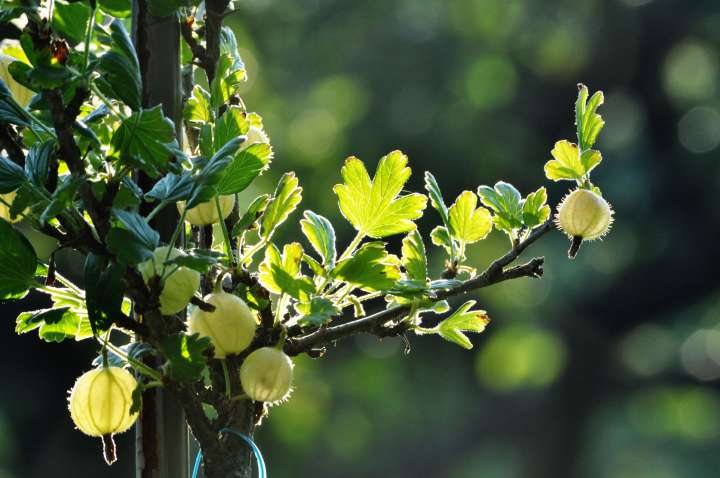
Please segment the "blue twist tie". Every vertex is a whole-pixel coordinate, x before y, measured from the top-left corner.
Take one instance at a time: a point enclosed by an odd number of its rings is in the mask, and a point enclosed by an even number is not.
[[[258,471],[258,478],[267,478],[266,466],[260,450],[251,438],[235,430],[228,428],[222,428],[219,433],[230,433],[242,439],[252,450],[257,463]],[[193,469],[192,478],[197,478],[202,461],[203,455],[202,450],[199,450],[196,456],[194,467]]]

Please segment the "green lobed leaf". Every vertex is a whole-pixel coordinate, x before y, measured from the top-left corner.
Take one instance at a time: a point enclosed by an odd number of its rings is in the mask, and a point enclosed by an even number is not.
[[[115,19],[110,25],[111,37],[113,44],[112,49],[101,56],[98,62],[98,70],[102,75],[96,83],[103,93],[124,103],[136,112],[140,111],[142,98],[142,82],[137,54],[130,38],[121,20]]]
[[[301,315],[297,322],[302,326],[311,326],[318,327],[330,321],[332,317],[341,314],[341,310],[329,299],[320,297],[314,297],[308,302],[299,302],[294,305],[296,312]]]
[[[372,182],[362,161],[354,157],[347,158],[341,172],[344,182],[335,186],[334,191],[338,197],[340,209],[343,215],[360,233],[375,238],[380,238],[413,230],[416,226],[413,221],[421,217],[427,203],[427,196],[416,193],[398,197],[412,171],[407,166],[407,157],[401,151],[393,151],[381,159]]]
[[[6,123],[26,127],[31,127],[32,123],[30,122],[26,113],[22,107],[14,100],[2,79],[0,79],[0,123]]]
[[[426,171],[425,174],[425,187],[428,193],[432,207],[438,211],[445,226],[449,228],[449,212],[447,207],[444,202],[440,188],[434,176],[430,172]]]
[[[473,243],[484,239],[492,229],[492,215],[488,209],[481,207],[477,208],[477,197],[472,191],[463,191],[458,197],[455,202],[449,209],[449,232],[452,237],[457,240],[466,243]]]
[[[588,101],[589,92],[587,87],[581,84],[579,87],[578,97],[575,108],[577,134],[579,145],[583,151],[592,147],[596,140],[599,133],[604,126],[605,122],[597,112],[598,107],[604,103],[604,96],[602,91],[596,91]]]
[[[472,349],[473,344],[463,332],[472,332],[479,333],[483,332],[490,321],[485,311],[479,310],[469,310],[475,305],[476,301],[470,300],[465,303],[461,306],[450,316],[441,322],[436,329],[438,334],[445,339],[455,343],[466,349]]]
[[[37,142],[31,147],[26,156],[25,169],[25,173],[28,180],[35,185],[43,188],[48,177],[49,171],[49,164],[50,156],[54,150],[55,144],[55,140],[50,140],[43,142]]]
[[[153,250],[158,246],[159,240],[159,234],[151,228],[144,218],[137,213],[133,212],[116,209],[113,209],[113,216],[128,230],[135,235],[142,244],[146,247]]]
[[[41,214],[39,220],[41,224],[46,224],[55,217],[69,210],[74,208],[74,200],[78,189],[87,179],[68,175],[63,177],[53,194],[50,201]]]
[[[156,182],[151,190],[143,196],[147,199],[152,199],[163,202],[175,202],[187,199],[192,191],[193,179],[188,172],[184,172],[179,175],[171,173],[166,174],[163,178]]]
[[[285,244],[282,253],[272,242],[265,250],[265,257],[258,269],[258,280],[268,291],[278,294],[286,293],[295,299],[301,301],[308,301],[310,297],[315,291],[315,287],[310,279],[302,274],[300,268],[303,252],[302,246],[298,243]]]
[[[523,224],[527,227],[531,229],[542,224],[547,221],[551,213],[551,208],[546,204],[547,198],[547,193],[545,187],[541,187],[536,191],[530,194],[525,198],[523,206]]]
[[[214,134],[213,145],[214,149],[218,149],[234,138],[245,135],[248,132],[250,125],[247,114],[244,109],[238,106],[230,105],[218,119],[214,127]]]
[[[217,65],[215,76],[211,84],[211,102],[214,108],[219,108],[228,102],[232,96],[236,94],[240,85],[246,80],[246,73],[244,65],[237,63],[233,54],[221,52]]]
[[[208,123],[213,121],[213,115],[210,102],[210,95],[201,85],[195,85],[191,94],[186,103],[183,112],[184,119],[190,123]]]
[[[113,215],[117,218],[119,225],[111,228],[106,238],[106,243],[110,251],[115,254],[123,264],[133,265],[143,262],[151,257],[159,243],[159,234],[149,226],[145,220],[137,213],[113,209]]]
[[[145,342],[133,342],[117,347],[123,354],[123,356],[117,354],[108,348],[106,351],[107,355],[108,365],[119,367],[124,367],[129,364],[125,357],[128,357],[135,360],[139,360],[143,356],[154,352],[153,346]],[[101,353],[93,360],[92,365],[98,367],[103,364],[103,357]]]
[[[260,221],[261,223],[260,234],[262,237],[269,238],[277,227],[285,221],[291,213],[295,210],[302,199],[302,189],[299,185],[298,179],[293,172],[283,174],[277,186],[272,198],[266,208]]]
[[[121,18],[125,18],[131,15],[132,11],[132,0],[98,0],[97,4],[101,10],[110,15],[116,17]]]
[[[551,153],[554,159],[547,162],[544,167],[547,178],[554,181],[567,180],[573,180],[582,182],[592,169],[602,161],[602,157],[600,152],[595,150],[588,150],[581,153],[580,149],[577,145],[566,140],[557,141]]]
[[[257,221],[261,216],[270,201],[270,196],[266,193],[255,198],[243,215],[233,227],[231,234],[231,237],[238,237],[257,223]]]
[[[332,272],[333,278],[343,281],[370,292],[377,291],[390,290],[401,277],[398,258],[387,253],[384,242],[370,242],[364,244],[355,252],[353,256],[337,263]]]
[[[0,219],[0,264],[0,300],[12,299],[24,296],[33,284],[37,261],[37,256],[32,246],[25,237],[16,230],[7,221]]]
[[[26,177],[25,172],[22,167],[19,166],[6,157],[7,156],[0,155],[0,194],[6,194],[16,190],[26,181]]]
[[[186,254],[179,255],[164,263],[167,265],[176,265],[189,268],[202,273],[208,272],[212,266],[218,263],[224,258],[224,254],[218,251],[203,249],[191,249],[184,251]]]
[[[422,237],[418,231],[414,230],[409,233],[402,241],[402,250],[401,263],[406,272],[407,277],[412,280],[425,282],[427,278],[427,260],[425,248]]]
[[[97,335],[108,329],[115,319],[123,315],[122,308],[126,284],[124,278],[126,270],[124,266],[109,261],[104,257],[91,253],[86,258],[84,271],[86,303],[89,321],[94,335]]]
[[[191,383],[199,380],[202,376],[203,371],[207,365],[207,359],[204,352],[210,345],[211,341],[209,337],[201,337],[197,334],[190,335],[182,334],[171,334],[163,338],[161,343],[162,351],[168,361],[165,366],[167,374],[174,380],[182,382]]]
[[[267,168],[271,161],[273,156],[272,148],[269,144],[263,143],[256,143],[234,155],[230,161],[217,186],[218,194],[223,195],[235,194],[244,191],[252,182],[256,178]]]
[[[300,221],[302,231],[310,243],[322,259],[323,265],[333,268],[336,258],[335,232],[333,227],[328,219],[309,210],[306,210],[303,215],[304,219]]]
[[[502,181],[496,183],[494,188],[487,186],[480,186],[477,190],[483,204],[494,211],[493,222],[497,228],[510,234],[516,229],[522,227],[522,199],[518,190],[510,184]]]
[[[50,308],[24,312],[18,315],[16,319],[16,325],[15,332],[18,334],[24,334],[37,329],[46,322],[51,323],[56,323],[61,320],[64,314],[71,309],[68,307],[61,307],[59,308]]]
[[[451,254],[452,248],[452,240],[446,227],[442,226],[436,226],[431,232],[430,236],[433,244],[439,247],[443,247],[449,255]]]
[[[53,12],[52,27],[54,31],[61,34],[71,45],[75,45],[83,41],[92,10],[85,4],[81,2],[68,3],[60,0],[55,0]]]
[[[114,133],[111,140],[111,146],[108,156],[115,158],[122,164],[135,168],[139,168],[154,177],[161,172],[172,168],[171,159],[178,153],[173,123],[163,115],[161,104],[149,109],[144,109],[134,113],[124,121]]]

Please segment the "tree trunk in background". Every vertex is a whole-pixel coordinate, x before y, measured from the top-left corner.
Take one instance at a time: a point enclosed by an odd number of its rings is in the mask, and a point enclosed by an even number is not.
[[[143,107],[150,107],[161,104],[165,115],[176,123],[176,131],[182,131],[182,95],[180,71],[180,34],[177,17],[156,18],[147,14],[147,0],[135,0],[133,7],[133,37],[138,54],[143,82]],[[161,389],[152,389],[143,394],[143,408],[136,429],[136,478],[185,478],[189,476],[188,455],[189,436],[184,413],[179,403],[173,400]],[[169,240],[179,218],[175,208],[167,208],[151,223],[165,241]],[[149,178],[141,176],[137,180],[144,190],[148,190]]]

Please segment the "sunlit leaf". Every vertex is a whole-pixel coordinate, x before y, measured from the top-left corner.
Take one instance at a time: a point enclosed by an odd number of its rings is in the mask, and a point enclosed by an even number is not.
[[[256,143],[236,153],[230,161],[221,178],[217,186],[218,194],[223,195],[235,194],[244,191],[252,182],[256,178],[267,168],[271,161],[273,156],[273,152],[271,146],[265,143]]]
[[[283,175],[278,184],[271,200],[262,216],[260,234],[264,237],[270,237],[276,228],[285,221],[290,214],[295,210],[302,199],[302,189],[299,185],[298,179],[294,173],[290,172]]]
[[[483,204],[494,211],[493,222],[497,228],[504,231],[509,234],[514,230],[522,226],[522,199],[518,190],[510,184],[502,181],[495,183],[494,189],[488,186],[480,186],[477,190]]]
[[[484,331],[490,320],[485,311],[479,310],[469,310],[475,305],[476,301],[470,300],[465,303],[461,306],[450,316],[441,322],[436,329],[438,334],[445,339],[455,343],[466,349],[472,349],[473,345],[464,332],[471,332],[480,333]]]
[[[370,242],[361,246],[352,257],[338,262],[332,272],[333,278],[349,283],[369,292],[385,290],[390,290],[401,277],[398,258],[387,253],[384,242]]]
[[[193,89],[191,95],[186,102],[183,113],[185,120],[191,123],[207,123],[212,121],[213,117],[210,102],[210,95],[201,85],[196,85]]]
[[[421,234],[416,230],[411,232],[402,240],[402,252],[401,263],[406,272],[407,277],[412,280],[420,281],[424,282],[427,278],[427,261],[425,248]]]
[[[0,300],[22,297],[33,283],[36,269],[37,259],[34,249],[27,239],[10,225],[7,221],[0,219],[0,275]]]
[[[545,187],[541,187],[536,191],[530,194],[525,198],[523,206],[523,222],[526,227],[532,228],[542,224],[548,219],[551,213],[550,207],[546,204],[547,198],[547,193]]]
[[[451,254],[452,246],[452,240],[446,227],[442,226],[436,226],[431,232],[430,236],[433,244],[440,247],[444,248],[448,254]]]
[[[596,140],[605,123],[601,116],[596,112],[598,107],[604,103],[604,96],[602,91],[596,91],[588,101],[589,90],[585,85],[579,85],[578,98],[576,102],[576,124],[578,141],[582,150],[586,150],[592,147]]]
[[[590,172],[590,171],[602,161],[602,156],[600,152],[595,150],[588,150],[581,154],[577,145],[566,140],[561,140],[556,143],[551,153],[554,159],[549,161],[545,165],[545,171],[547,178],[554,181],[565,180],[571,180],[582,181]]]
[[[308,301],[310,296],[316,289],[310,279],[302,275],[300,268],[303,252],[302,246],[298,243],[284,245],[282,255],[276,245],[271,244],[266,248],[264,261],[259,266],[258,280],[270,292],[278,294],[286,293],[297,300]]]
[[[190,383],[199,380],[207,364],[207,359],[204,352],[210,345],[211,341],[209,337],[201,337],[197,334],[189,336],[183,333],[169,335],[163,338],[161,344],[162,351],[168,361],[166,368],[169,376],[173,379],[182,382]]]
[[[467,243],[473,243],[483,239],[487,236],[492,229],[492,217],[489,210],[483,207],[477,208],[477,197],[472,191],[464,191],[458,197],[455,202],[449,209],[449,229],[450,235],[455,239]]]
[[[297,313],[302,316],[298,319],[298,324],[305,326],[320,326],[329,321],[334,316],[338,315],[342,312],[338,307],[334,305],[332,301],[326,298],[314,297],[308,302],[297,302],[294,307]]]
[[[142,83],[137,55],[132,42],[123,24],[120,20],[115,19],[110,25],[111,35],[113,46],[111,50],[100,56],[98,63],[98,70],[103,74],[96,81],[97,85],[104,94],[123,102],[134,111],[139,111],[141,107],[142,93]],[[168,138],[165,142],[171,141]]]
[[[55,32],[59,33],[73,45],[81,42],[84,38],[91,12],[90,8],[82,2],[68,3],[60,0],[56,0],[54,6],[52,22],[52,26]]]
[[[340,209],[345,218],[362,234],[375,238],[380,238],[413,230],[416,226],[413,221],[421,217],[427,202],[427,197],[417,193],[397,197],[412,173],[407,166],[407,157],[399,151],[394,151],[380,160],[372,182],[362,161],[354,157],[348,158],[341,172],[344,182],[335,186],[334,190],[338,197]]]
[[[142,169],[153,177],[161,171],[169,170],[171,166],[171,160],[178,152],[173,123],[163,115],[161,104],[152,108],[133,113],[129,118],[125,120],[114,133],[111,140],[111,147],[108,155],[117,159],[124,164]]]
[[[231,232],[231,237],[236,237],[241,235],[241,234],[255,225],[257,221],[261,216],[270,201],[270,196],[266,193],[255,198],[250,204],[245,212],[234,226]]]
[[[332,225],[328,219],[309,210],[304,212],[304,219],[300,221],[302,232],[323,260],[323,264],[333,268],[336,258],[335,233]]]

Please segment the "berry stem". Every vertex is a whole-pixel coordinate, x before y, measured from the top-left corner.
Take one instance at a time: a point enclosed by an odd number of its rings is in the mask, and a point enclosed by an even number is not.
[[[571,245],[568,251],[568,258],[573,260],[576,256],[578,252],[583,241],[583,238],[580,236],[574,236],[571,241]]]
[[[101,437],[103,445],[103,454],[105,461],[108,465],[111,465],[117,461],[117,455],[116,446],[112,434],[106,434]]]

